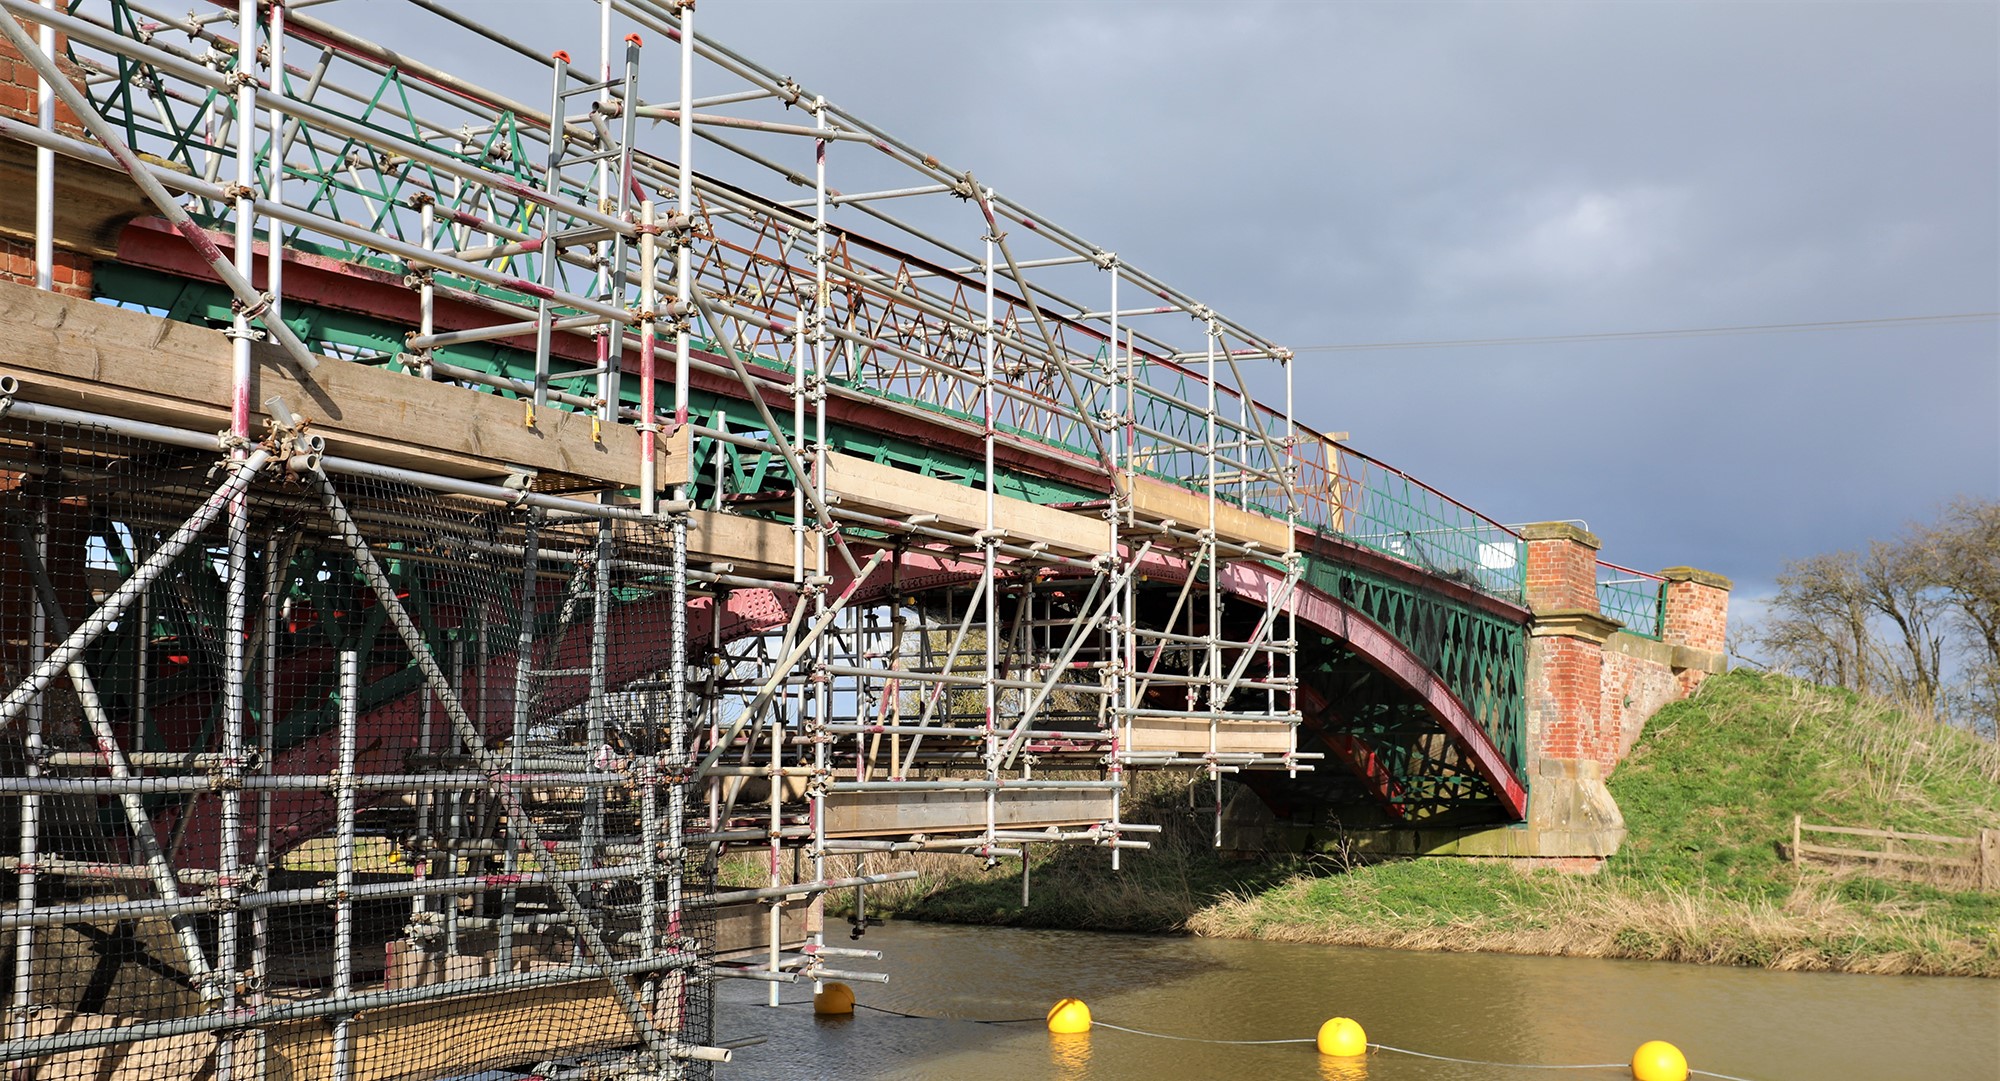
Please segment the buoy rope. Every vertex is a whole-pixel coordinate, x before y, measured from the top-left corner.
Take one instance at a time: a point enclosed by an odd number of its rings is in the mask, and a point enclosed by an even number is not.
[[[1365,1045],[1374,1050],[1451,1063],[1517,1069],[1552,1070],[1581,1070],[1630,1069],[1626,1062],[1587,1064],[1550,1064],[1514,1063],[1439,1055],[1372,1042]],[[1302,1044],[1316,1043],[1316,1037],[1257,1040],[1228,1040],[1175,1035],[1131,1028],[1093,1019],[1090,1026],[1152,1038],[1217,1045],[1244,1046]],[[1045,1021],[1042,1016],[1001,1019],[984,1019],[915,1014],[857,1002],[853,1007],[908,1019],[952,1021],[986,1025],[1008,1025]],[[1689,1075],[1711,1078],[1717,1081],[1751,1081],[1746,1078],[1698,1069],[1689,1068]],[[799,1002],[784,1002],[780,1005],[811,1005],[810,1000]]]
[[[1262,1045],[1312,1043],[1316,1042],[1313,1037],[1303,1038],[1254,1040],[1225,1040],[1172,1035],[1153,1032],[1124,1027],[1106,1022],[1093,1020],[1091,1023],[1093,1028],[1104,1028],[1149,1037],[1188,1042],[1224,1045]]]
[[[1425,1059],[1463,1064],[1519,1069],[1554,1070],[1580,1070],[1629,1069],[1629,1064],[1624,1062],[1589,1064],[1550,1064],[1516,1063],[1453,1057],[1427,1053],[1371,1042],[1366,1045],[1376,1051],[1396,1053]],[[1092,1027],[1099,1027],[1153,1038],[1221,1045],[1261,1045],[1315,1043],[1316,1038],[1257,1040],[1228,1040],[1181,1036],[1145,1031],[1093,1020]],[[1713,1078],[1717,1081],[1751,1081],[1745,1078],[1691,1068],[1688,1074]]]
[[[1514,1063],[1453,1057],[1427,1053],[1376,1043],[1368,1043],[1369,1048],[1437,1061],[1508,1068],[1558,1070],[1627,1069],[1629,1064],[1623,1062],[1592,1064],[1559,1064],[1549,1065],[1526,1063]]]
[[[988,1025],[1003,1025],[1045,1021],[1044,1016],[1035,1016],[1007,1019],[983,1019],[950,1017],[946,1016],[913,1014],[870,1005],[865,1003],[855,1002],[854,1007],[910,1019],[960,1021],[968,1023]]]

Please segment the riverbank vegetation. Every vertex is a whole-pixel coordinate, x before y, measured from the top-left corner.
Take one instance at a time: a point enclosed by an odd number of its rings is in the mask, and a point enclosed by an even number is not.
[[[1593,877],[1523,871],[1510,861],[1429,859],[1365,862],[1328,855],[1224,861],[1208,846],[1211,818],[1189,808],[1188,789],[1156,780],[1132,818],[1168,826],[1156,850],[1125,854],[1123,871],[1112,872],[1102,851],[1062,850],[1034,855],[1031,904],[1021,907],[1018,860],[987,870],[960,859],[913,857],[894,866],[919,868],[922,878],[870,891],[870,908],[909,917],[950,921],[1200,934],[1393,947],[1671,960],[1805,970],[2000,976],[2000,895],[1977,893],[1962,883],[1789,863],[1782,852],[1797,814],[1813,821],[1961,836],[2000,826],[2000,746],[1925,714],[1783,676],[1738,672],[1711,679],[1695,698],[1663,708],[1609,782],[1631,832],[1622,850]]]

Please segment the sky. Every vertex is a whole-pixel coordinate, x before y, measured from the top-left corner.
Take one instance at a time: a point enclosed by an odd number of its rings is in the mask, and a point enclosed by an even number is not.
[[[1553,336],[2000,312],[2000,3],[1431,3],[921,2],[702,0],[698,29],[1138,265],[1298,354],[1296,374],[1300,418],[1508,523],[1580,518],[1604,540],[1603,558],[1647,570],[1689,564],[1733,577],[1745,609],[1768,593],[1785,560],[1886,538],[1958,495],[2000,499],[2000,324],[1993,320],[1635,340],[1349,350],[1313,346]],[[595,56],[592,5],[486,0],[463,9],[528,42]],[[341,0],[324,17],[398,41],[397,22],[428,17],[364,0]],[[425,56],[452,51],[428,20]],[[836,145],[834,171],[869,150]]]

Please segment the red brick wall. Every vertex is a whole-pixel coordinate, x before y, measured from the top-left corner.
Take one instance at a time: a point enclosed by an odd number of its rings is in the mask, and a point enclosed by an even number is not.
[[[54,252],[52,271],[54,292],[86,299],[92,296],[92,260],[88,257],[57,248]],[[16,241],[0,236],[0,279],[30,285],[36,284],[34,252],[32,243]]]
[[[1571,610],[1597,611],[1596,556],[1600,543],[1594,535],[1572,524],[1556,522],[1527,525],[1520,531],[1526,546],[1526,598],[1531,609],[1537,612]]]
[[[1586,609],[1597,609],[1595,554],[1593,549],[1567,540],[1532,540],[1527,543],[1526,591],[1530,607],[1537,611]]]
[[[1601,758],[1604,737],[1600,726],[1602,697],[1603,659],[1601,646],[1583,639],[1552,636],[1534,639],[1539,662],[1530,687],[1531,703],[1540,719],[1535,748],[1541,757],[1559,759]]]
[[[1646,721],[1662,706],[1684,696],[1685,692],[1669,666],[1606,648],[1603,654],[1603,666],[1601,718],[1602,733],[1596,756],[1608,774],[1614,765],[1626,755],[1641,734]]]
[[[1537,523],[1521,530],[1527,549],[1527,598],[1537,617],[1530,653],[1530,754],[1535,760],[1594,761],[1608,774],[1641,734],[1644,724],[1660,706],[1691,693],[1720,658],[1725,642],[1729,582],[1718,576],[1683,566],[1665,571],[1666,589],[1660,643],[1612,633],[1617,623],[1601,619],[1596,584],[1598,539],[1570,523]]]
[[[0,36],[0,114],[29,123],[37,122],[38,104],[36,100],[38,85],[36,72],[4,36]],[[83,130],[74,113],[59,100],[56,104],[55,119],[58,131],[67,135],[82,137]],[[57,35],[58,66],[80,89],[83,83],[81,70],[62,56],[67,47],[66,37]],[[34,39],[39,40],[39,27],[24,20],[16,20]]]
[[[0,114],[29,124],[37,123],[37,74],[5,38],[0,36]],[[51,273],[54,291],[87,299],[92,294],[92,262],[90,258],[56,249]],[[33,240],[0,236],[0,279],[30,285],[36,284]],[[83,136],[83,130],[72,111],[58,100],[55,118],[58,131],[69,136]],[[32,189],[0,194],[0,198],[19,199],[30,205],[34,197]],[[81,87],[81,73],[66,60],[59,60],[62,70]],[[38,27],[22,21],[32,37],[38,33]],[[64,50],[63,38],[58,37],[58,54]]]
[[[1727,578],[1686,567],[1676,567],[1662,572],[1666,580],[1661,636],[1664,642],[1720,655],[1727,650],[1727,622],[1730,582]],[[1692,694],[1707,676],[1707,671],[1689,667],[1679,673],[1681,696]]]
[[[1711,651],[1722,652],[1726,647],[1728,591],[1705,583],[1691,580],[1670,580],[1667,584],[1661,637],[1665,641]]]

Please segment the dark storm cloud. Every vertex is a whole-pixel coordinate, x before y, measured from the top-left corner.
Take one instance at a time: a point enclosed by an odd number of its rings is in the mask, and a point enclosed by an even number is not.
[[[697,14],[706,31],[1287,345],[1428,340],[1851,319],[2000,309],[2000,9],[1990,4],[755,3],[707,0]],[[1607,557],[1644,567],[1693,562],[1762,586],[1784,559],[1885,535],[1954,494],[2000,494],[2000,334],[1987,324],[1556,345],[1302,354],[1298,389],[1308,423],[1355,433],[1355,443],[1506,521],[1581,516],[1605,538]],[[491,2],[478,13],[522,37],[594,56],[591,11],[552,21],[556,5]]]

